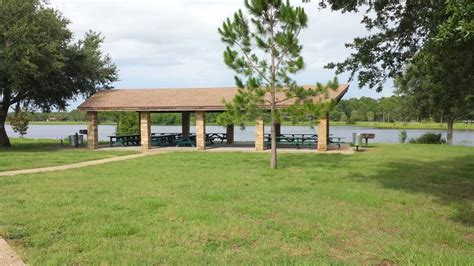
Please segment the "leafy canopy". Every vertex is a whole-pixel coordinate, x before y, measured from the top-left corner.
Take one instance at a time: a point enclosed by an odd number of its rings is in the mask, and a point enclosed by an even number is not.
[[[25,107],[36,108],[48,111],[53,108],[64,109],[68,101],[75,98],[79,95],[87,97],[99,90],[111,88],[111,83],[118,79],[117,69],[108,55],[104,55],[99,48],[104,38],[99,34],[89,31],[82,40],[75,41],[72,33],[67,27],[71,22],[58,11],[48,6],[46,2],[41,0],[0,0],[0,146],[10,146],[4,127],[6,116],[10,106],[20,104]]]
[[[99,48],[103,39],[100,34],[89,31],[82,40],[74,42],[72,33],[67,27],[70,22],[60,12],[49,7],[42,1],[36,0],[15,1],[10,0],[2,0],[0,4],[0,92],[3,97],[2,105],[14,104],[20,101],[26,104],[45,109],[53,107],[64,108],[68,100],[72,99],[79,94],[88,96],[99,89],[110,88],[110,83],[117,80],[117,69],[108,55],[103,55]]]
[[[473,15],[474,3],[470,0],[407,1],[358,1],[354,0],[344,1],[329,0],[319,2],[322,7],[330,6],[334,10],[338,10],[342,12],[357,12],[364,8],[365,15],[361,21],[369,32],[368,36],[355,38],[351,43],[346,44],[346,47],[351,48],[354,52],[343,62],[327,64],[328,68],[336,69],[336,73],[350,72],[352,78],[357,75],[359,87],[367,86],[381,91],[385,82],[390,78],[396,78],[403,74],[403,70],[420,51],[435,40],[440,40],[445,45],[449,46],[451,42],[470,42],[471,47],[474,24]]]

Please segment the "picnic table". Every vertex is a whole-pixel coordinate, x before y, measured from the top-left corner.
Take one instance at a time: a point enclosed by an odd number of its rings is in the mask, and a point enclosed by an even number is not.
[[[225,133],[210,133],[206,134],[206,142],[212,145],[216,140],[221,142],[222,144],[227,138],[227,134]],[[191,134],[186,138],[181,135],[179,136],[178,141],[176,147],[179,147],[183,145],[189,145],[193,147],[195,147],[196,139],[196,134]]]
[[[122,146],[136,146],[140,145],[140,135],[138,134],[132,134],[130,135],[120,135],[108,136],[110,140],[110,147],[113,147],[114,144],[117,143]]]
[[[341,140],[345,138],[343,137],[334,137],[330,136],[329,138],[329,142],[332,143],[336,144],[338,147],[339,150],[341,146],[341,144],[343,144],[345,143]]]
[[[210,144],[214,144],[215,139],[216,140],[220,141],[220,143],[223,143],[225,139],[226,141],[227,139],[227,134],[225,133],[208,133],[210,134],[206,134],[206,141],[210,143]]]
[[[300,145],[308,145],[308,148],[310,148],[312,144],[316,144],[318,140],[318,138],[317,134],[281,134],[276,137],[276,140],[277,144],[280,144],[295,145],[296,148],[299,149]],[[270,147],[272,138],[271,139],[271,134],[267,134],[265,143],[267,144],[267,147]]]
[[[282,144],[295,145],[296,148],[299,149],[301,145],[308,145],[308,149],[314,144],[318,143],[318,134],[281,134],[277,136],[277,144]],[[328,141],[337,145],[339,150],[343,141],[342,142],[343,137],[334,137],[330,134]],[[268,148],[271,146],[271,134],[268,134],[265,141]]]
[[[152,133],[150,137],[153,146],[174,146],[179,147],[188,145],[195,148],[196,138],[196,134],[190,134],[186,137],[181,133]],[[123,146],[139,146],[141,137],[139,134],[131,134],[129,135],[118,135],[108,136],[110,140],[110,146],[112,147],[116,144]],[[220,141],[222,144],[227,138],[227,133],[207,133],[206,136],[206,142],[213,145],[215,141]]]
[[[176,147],[179,147],[183,145],[188,145],[192,147],[195,147],[196,139],[196,135],[194,134],[189,134],[188,137],[183,136],[185,135],[180,134],[177,138],[177,142]]]
[[[157,146],[168,146],[175,145],[181,133],[152,133],[151,136],[151,141],[152,145]]]

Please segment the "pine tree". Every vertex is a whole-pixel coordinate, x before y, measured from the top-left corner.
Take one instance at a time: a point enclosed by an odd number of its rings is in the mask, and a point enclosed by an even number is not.
[[[251,19],[249,20],[240,9],[232,18],[227,18],[219,30],[222,40],[227,46],[224,52],[224,60],[227,65],[236,72],[235,81],[239,89],[234,101],[226,103],[227,112],[219,117],[219,123],[240,123],[264,116],[270,116],[271,126],[271,168],[277,168],[276,132],[275,125],[280,122],[282,114],[286,112],[291,113],[294,117],[313,116],[319,116],[330,108],[331,103],[324,104],[313,102],[312,97],[325,91],[329,87],[335,89],[338,81],[330,82],[327,87],[320,84],[309,90],[297,85],[292,76],[304,68],[304,61],[301,55],[302,47],[298,39],[300,32],[307,27],[308,18],[302,7],[293,7],[288,1],[276,0],[245,0],[245,6]],[[294,104],[285,110],[277,109],[277,104],[292,99]],[[276,97],[278,92],[285,95],[284,99]]]

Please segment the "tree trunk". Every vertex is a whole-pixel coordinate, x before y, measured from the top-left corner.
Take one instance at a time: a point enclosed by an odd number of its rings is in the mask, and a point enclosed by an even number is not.
[[[276,169],[277,167],[277,149],[276,144],[277,146],[277,142],[276,137],[277,139],[276,132],[276,122],[273,117],[273,114],[272,116],[271,135],[271,167],[272,169]]]
[[[5,124],[8,112],[8,108],[0,108],[0,148],[11,147],[11,145],[10,141],[6,132]]]
[[[447,130],[447,143],[448,145],[452,145],[453,134],[453,130],[454,118],[449,117],[447,120],[448,127]]]

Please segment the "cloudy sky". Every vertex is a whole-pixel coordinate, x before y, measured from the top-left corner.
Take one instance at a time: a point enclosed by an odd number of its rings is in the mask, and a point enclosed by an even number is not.
[[[237,10],[243,7],[243,0],[177,0],[169,1],[135,0],[50,0],[50,4],[61,11],[72,22],[70,28],[79,39],[88,29],[102,32],[106,39],[102,49],[110,55],[120,70],[120,81],[113,85],[117,88],[163,88],[233,86],[233,72],[224,65],[222,54],[225,47],[220,40],[217,29],[225,18],[229,17]],[[322,68],[327,62],[343,60],[351,52],[343,46],[355,37],[367,34],[365,30],[360,24],[361,15],[357,14],[342,14],[325,10],[318,10],[316,3],[303,4],[309,17],[309,27],[300,35],[306,67],[296,78],[299,84],[314,84],[318,82],[325,82],[334,76],[334,71]],[[386,89],[381,94],[365,88],[360,89],[354,81],[345,98],[367,96],[378,98],[391,94],[391,84],[386,84]],[[340,83],[347,81],[347,74],[339,76]],[[300,0],[294,0],[294,4],[302,5]],[[72,103],[71,108],[78,104]]]

